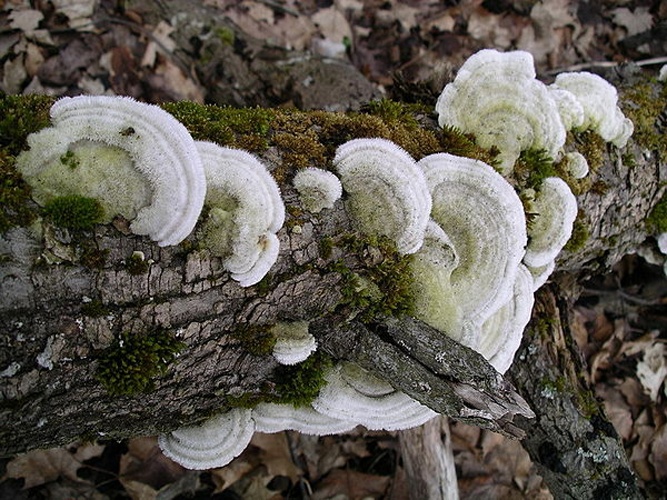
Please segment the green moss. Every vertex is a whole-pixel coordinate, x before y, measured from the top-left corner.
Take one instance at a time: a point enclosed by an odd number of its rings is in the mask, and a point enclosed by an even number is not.
[[[579,211],[573,225],[572,235],[564,247],[564,251],[576,252],[582,249],[590,237],[590,233],[586,218],[583,212]]]
[[[644,148],[658,153],[663,162],[667,155],[667,142],[661,120],[667,110],[667,85],[645,82],[623,89],[620,105],[625,115],[632,120],[634,125],[633,140]]]
[[[101,317],[108,315],[110,311],[102,302],[100,299],[92,299],[92,300],[83,304],[81,308],[81,313],[86,316],[94,318]]]
[[[558,175],[553,160],[544,149],[531,149],[530,150],[522,151],[514,166],[514,174],[517,181],[521,187],[526,188],[538,189],[545,178],[556,176]]]
[[[568,132],[567,138],[567,142],[573,146],[577,151],[585,157],[589,166],[589,170],[593,173],[598,171],[604,163],[607,150],[607,142],[598,134],[591,130]]]
[[[133,252],[125,261],[125,267],[130,274],[135,275],[139,275],[146,274],[148,271],[150,266],[141,252]]]
[[[18,96],[0,96],[0,146],[7,154],[15,156],[26,148],[27,135],[49,126],[49,110],[54,101],[52,97],[36,95]]]
[[[96,378],[110,394],[129,396],[152,390],[155,378],[164,374],[179,352],[184,349],[185,344],[175,338],[169,331],[155,331],[143,335],[124,332],[100,355]]]
[[[80,164],[80,160],[74,152],[74,151],[69,150],[60,157],[60,162],[64,165],[72,169],[76,169]]]
[[[495,167],[498,163],[497,157],[499,153],[498,149],[494,147],[489,149],[483,148],[476,144],[474,135],[470,134],[465,134],[456,127],[449,126],[445,126],[441,129],[439,139],[442,149],[446,152],[458,156],[476,159]]]
[[[654,234],[659,234],[667,231],[667,194],[666,192],[656,204],[645,221],[647,229]]]
[[[42,210],[44,216],[57,226],[64,228],[76,230],[85,230],[93,228],[95,224],[99,223],[104,217],[104,211],[99,201],[95,199],[77,195],[68,195],[54,198],[46,203]]]
[[[253,355],[262,356],[271,354],[276,342],[276,338],[271,332],[274,324],[266,325],[242,325],[232,332],[231,336],[242,343],[244,348]]]
[[[33,221],[37,213],[35,208],[30,202],[30,195],[31,191],[29,186],[15,169],[14,166],[15,161],[14,157],[0,149],[0,233],[4,233],[13,226],[27,226]]]
[[[319,253],[321,257],[326,260],[330,258],[333,252],[334,243],[332,238],[328,237],[323,237],[319,242]]]
[[[274,402],[286,404],[292,404],[296,406],[305,406],[311,403],[317,396],[322,387],[326,384],[325,375],[326,370],[332,366],[332,361],[328,356],[320,351],[316,351],[304,361],[295,365],[281,365],[276,370],[276,396]]]
[[[102,269],[106,264],[110,249],[99,249],[94,243],[89,240],[87,240],[82,243],[82,249],[80,259],[81,264],[90,269]]]
[[[347,253],[352,254],[362,263],[362,267],[351,269],[341,260],[334,262],[328,266],[329,271],[340,273],[343,279],[341,287],[343,298],[343,304],[356,310],[361,321],[369,321],[382,316],[401,316],[414,314],[415,302],[412,272],[410,268],[411,255],[400,255],[397,251],[394,243],[387,237],[362,237],[357,234],[349,234],[342,237],[338,243]]]
[[[235,41],[235,33],[232,29],[225,27],[217,27],[214,31],[217,38],[223,42],[224,45],[233,46]]]
[[[271,124],[275,117],[275,112],[269,109],[253,108],[238,108],[204,105],[187,101],[166,103],[161,106],[185,126],[196,140],[203,140],[212,141],[224,146],[235,147],[254,152],[261,152],[268,147],[267,137],[271,128]]]

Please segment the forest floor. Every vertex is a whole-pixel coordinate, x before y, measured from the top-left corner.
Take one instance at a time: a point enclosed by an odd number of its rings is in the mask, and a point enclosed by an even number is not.
[[[530,1],[311,0],[298,2],[290,0],[203,0],[245,32],[274,47],[348,59],[380,93],[391,96],[403,83],[430,80],[434,74],[450,72],[480,48],[521,49],[533,53],[539,76],[547,80],[560,71],[586,69],[635,61],[656,72],[667,56],[667,1],[556,0]],[[12,459],[0,460],[0,499],[132,498],[313,499],[406,499],[408,492],[396,433],[370,432],[360,428],[349,434],[316,438],[289,432],[272,435],[257,434],[246,451],[225,468],[199,472],[185,470],[160,454],[153,436],[122,442],[74,443],[67,448],[35,451]],[[169,18],[150,25],[130,2],[103,0],[0,0],[0,88],[7,94],[36,93],[59,95],[112,93],[129,95],[150,102],[184,99],[207,102],[207,89],[171,55],[176,49]],[[648,496],[659,499],[667,489],[667,396],[664,380],[667,375],[667,282],[662,268],[634,255],[627,257],[608,274],[584,284],[584,292],[576,307],[573,334],[589,367],[587,375],[625,445],[629,458]],[[461,498],[488,499],[552,498],[519,443],[477,428],[450,423]]]

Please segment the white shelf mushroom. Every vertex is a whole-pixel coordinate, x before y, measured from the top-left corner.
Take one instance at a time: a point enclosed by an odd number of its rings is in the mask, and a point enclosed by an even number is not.
[[[371,430],[400,430],[419,426],[437,415],[437,413],[413,399],[406,394],[396,390],[390,385],[353,363],[342,363],[329,370],[325,376],[327,383],[322,389],[312,405],[315,410],[332,418],[351,422],[362,425]]]
[[[301,362],[307,359],[317,348],[317,343],[315,338],[308,332],[308,321],[298,321],[296,322],[282,322],[278,323],[271,329],[271,333],[276,337],[276,342],[273,349],[273,357],[280,363],[284,365],[293,365]]]
[[[520,265],[517,273],[512,298],[483,323],[479,346],[476,348],[490,363],[497,371],[504,374],[512,363],[514,356],[520,345],[524,329],[530,320],[534,301],[534,282],[530,272],[525,266]]]
[[[438,224],[431,220],[428,224],[423,245],[414,256],[410,263],[413,280],[416,317],[424,321],[433,327],[446,333],[455,340],[460,341],[463,334],[463,320],[462,309],[451,285],[451,273],[459,264],[459,259],[454,249],[453,243]]]
[[[281,432],[285,430],[294,430],[305,434],[316,435],[329,435],[347,432],[355,428],[357,423],[347,420],[340,420],[318,412],[311,407],[296,407],[290,404],[261,403],[252,409],[252,417],[256,423],[255,427],[257,432],[272,433]]]
[[[461,317],[464,321],[479,323],[487,318],[511,297],[518,266],[524,254],[527,239],[524,210],[521,201],[511,185],[489,165],[479,161],[443,153],[426,156],[417,163],[424,171],[431,192],[433,207],[431,216],[448,237],[459,260],[451,274],[448,286],[461,312]],[[470,344],[462,336],[460,342]],[[456,339],[457,332],[451,332]]]
[[[589,170],[589,166],[587,161],[585,157],[579,152],[574,151],[566,153],[564,157],[565,167],[573,178],[578,179],[582,179],[588,174]]]
[[[532,268],[539,268],[547,265],[556,258],[571,236],[578,209],[576,199],[569,187],[562,179],[555,177],[550,177],[543,180],[533,202],[533,208],[537,214],[528,229],[529,241],[523,261],[528,266]]]
[[[453,126],[464,132],[474,134],[479,144],[484,147],[496,146],[500,151],[500,168],[504,174],[510,173],[521,151],[532,149],[542,149],[554,158],[565,142],[566,133],[557,104],[543,83],[535,79],[534,61],[530,53],[522,51],[502,53],[492,49],[485,49],[474,54],[463,64],[453,82],[445,86],[436,104],[440,126]]]
[[[222,257],[224,266],[242,286],[251,286],[263,278],[278,258],[279,241],[275,233],[282,227],[285,215],[285,208],[276,182],[263,164],[251,154],[241,150],[223,147],[210,142],[197,141],[196,145],[203,161],[208,188],[205,204],[209,209],[209,216],[201,225],[200,233],[207,246],[213,254]]]
[[[431,199],[423,174],[409,154],[392,142],[384,139],[372,138],[352,140],[338,147],[334,160],[334,166],[340,177],[344,188],[348,195],[351,212],[363,231],[369,234],[383,235],[389,237],[396,243],[398,251],[403,254],[415,253],[422,244],[431,206]]]
[[[342,195],[342,186],[340,181],[333,173],[320,169],[311,167],[298,171],[293,180],[293,184],[299,194],[301,202],[306,209],[314,213],[318,213],[325,208],[329,209],[333,208],[334,204]]]
[[[556,78],[553,87],[567,90],[577,98],[584,110],[584,122],[577,128],[586,129],[591,129],[598,133],[605,141],[611,142],[618,147],[624,147],[632,133],[634,128],[632,121],[625,117],[617,105],[618,97],[616,88],[598,75],[586,72],[560,73]]]
[[[158,436],[158,443],[160,448],[166,456],[188,469],[199,470],[222,467],[239,455],[248,445],[256,428],[249,409],[236,408],[226,413],[211,418],[200,425],[191,426],[178,429],[168,434]]]
[[[203,168],[193,140],[183,125],[167,112],[156,106],[139,102],[127,97],[93,96],[82,96],[57,100],[50,110],[53,126],[29,136],[30,150],[20,155],[16,165],[33,189],[35,200],[41,203],[57,195],[72,194],[96,198],[102,205],[109,221],[117,213],[132,219],[130,229],[136,234],[147,235],[161,246],[175,245],[187,237],[194,227],[203,205],[206,188]]]

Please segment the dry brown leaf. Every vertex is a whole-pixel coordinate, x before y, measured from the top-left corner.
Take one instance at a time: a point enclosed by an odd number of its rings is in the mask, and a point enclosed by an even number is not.
[[[261,461],[267,468],[269,475],[274,476],[280,475],[288,477],[295,483],[302,474],[302,471],[293,462],[285,432],[281,433],[269,434],[256,432],[253,437],[250,444],[262,449],[259,455]]]
[[[637,7],[632,11],[624,6],[611,11],[611,17],[616,25],[626,30],[628,36],[632,36],[636,34],[642,33],[650,29],[653,25],[653,16],[650,12],[648,7]]]
[[[368,497],[373,498],[380,498],[385,494],[390,483],[390,478],[386,476],[380,476],[362,473],[352,470],[335,469],[320,482],[314,489],[312,500],[327,500],[336,497],[336,495],[344,495],[351,500],[360,500]]]
[[[25,479],[24,487],[27,489],[53,481],[62,476],[75,482],[86,482],[77,476],[77,471],[82,465],[66,448],[56,448],[55,449],[35,450],[29,452],[18,456],[10,461],[7,465],[6,470],[6,477],[17,479]]]
[[[618,389],[613,388],[606,383],[599,383],[596,387],[596,395],[602,398],[606,414],[619,435],[626,441],[630,439],[632,435],[634,423],[631,410],[626,400]]]
[[[175,64],[170,59],[163,57],[158,57],[159,62],[155,69],[154,75],[150,76],[151,87],[165,94],[173,100],[187,100],[202,103],[204,102],[204,91]]]
[[[240,456],[235,459],[225,467],[211,470],[211,477],[215,487],[215,493],[218,493],[234,484],[256,467],[257,460],[253,463],[245,459],[245,458],[251,450],[248,449]]]
[[[21,30],[26,34],[29,34],[38,28],[40,22],[45,18],[41,11],[32,9],[26,9],[24,10],[13,10],[9,13],[8,17],[10,21],[10,27]]]
[[[636,364],[637,375],[642,385],[652,401],[657,402],[659,393],[667,375],[667,350],[664,343],[660,342],[656,342],[651,345],[647,346],[644,351],[642,359]]]
[[[651,446],[649,457],[649,462],[653,465],[655,473],[655,479],[659,481],[667,479],[667,425],[663,425],[655,432]]]

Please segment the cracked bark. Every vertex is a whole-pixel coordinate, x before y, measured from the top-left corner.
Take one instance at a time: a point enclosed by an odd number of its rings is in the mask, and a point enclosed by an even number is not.
[[[0,263],[0,454],[6,455],[32,448],[61,445],[80,437],[123,437],[153,434],[190,423],[225,406],[231,397],[272,392],[276,365],[271,357],[251,355],[236,334],[245,325],[268,325],[276,321],[312,320],[322,348],[340,359],[352,359],[382,375],[391,376],[393,384],[440,411],[517,437],[525,433],[524,444],[557,498],[631,498],[639,496],[621,446],[587,386],[578,378],[577,357],[567,329],[569,303],[577,296],[577,280],[605,269],[648,239],[642,222],[662,193],[664,161],[632,141],[627,150],[636,166],[626,167],[618,152],[609,148],[603,169],[591,176],[606,185],[604,190],[591,190],[577,198],[591,235],[582,249],[561,256],[553,287],[540,293],[534,316],[509,377],[517,391],[471,351],[433,336],[432,329],[409,319],[388,319],[367,326],[330,313],[341,300],[341,275],[326,271],[329,262],[342,257],[352,269],[369,265],[336,249],[331,257],[320,256],[320,240],[352,230],[340,203],[324,217],[295,220],[290,216],[280,235],[281,253],[267,286],[242,289],[227,277],[219,261],[203,251],[175,248],[159,248],[145,239],[124,233],[122,226],[101,226],[87,236],[89,246],[108,252],[103,269],[97,270],[67,260],[78,243],[66,232],[54,231],[42,239],[24,228],[12,229],[0,241],[0,253],[10,256]],[[110,397],[94,379],[97,355],[123,330],[141,334],[158,328],[174,331],[188,344],[186,350],[151,392],[137,397]],[[132,275],[123,263],[137,249],[153,262],[146,274]],[[102,302],[109,313],[99,317],[87,315],[85,305],[90,299]],[[281,186],[288,206],[297,204],[295,195],[288,185]],[[539,381],[560,380],[557,391],[546,391]],[[64,259],[62,264],[45,264],[44,253]],[[513,417],[533,410],[538,416],[533,420]],[[428,378],[427,384],[415,384],[414,372]],[[195,36],[184,28],[176,36]],[[602,456],[613,465],[602,467]],[[442,352],[454,353],[443,362]],[[241,67],[249,63],[242,58],[236,63]],[[207,68],[196,67],[202,76]]]

